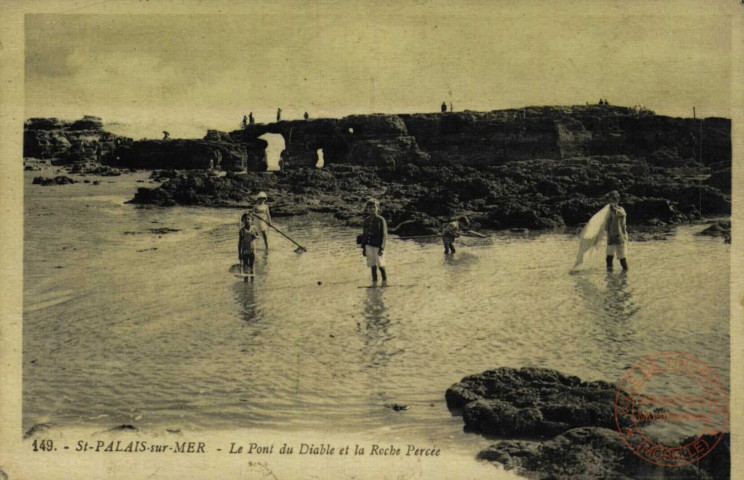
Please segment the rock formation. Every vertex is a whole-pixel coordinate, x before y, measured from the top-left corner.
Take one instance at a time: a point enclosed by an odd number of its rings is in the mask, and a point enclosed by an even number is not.
[[[428,234],[436,231],[441,223],[454,215],[465,213],[482,228],[500,229],[515,228],[542,229],[578,225],[586,221],[604,205],[603,194],[616,189],[621,192],[630,224],[661,226],[699,219],[700,215],[725,215],[730,213],[731,201],[728,195],[692,176],[670,177],[666,168],[651,166],[644,160],[621,156],[547,160],[514,161],[504,165],[480,168],[459,165],[447,166],[405,164],[385,167],[367,167],[333,163],[322,169],[299,167],[273,173],[243,174],[215,177],[203,173],[179,174],[155,190],[140,189],[132,202],[145,204],[229,206],[248,205],[250,196],[265,190],[272,205],[272,211],[319,212],[332,213],[352,226],[361,219],[362,204],[370,195],[378,198],[392,231],[404,235]]]
[[[697,463],[685,466],[670,468],[659,467],[645,461],[630,449],[617,430],[614,414],[617,386],[603,381],[585,382],[574,376],[567,376],[557,371],[543,368],[527,368],[517,369],[502,367],[465,378],[448,389],[445,395],[448,407],[453,413],[463,415],[466,430],[508,439],[494,444],[477,454],[478,458],[497,463],[528,478],[551,480],[590,480],[600,478],[627,480],[638,478],[671,478],[679,480],[709,480],[730,478],[730,435],[726,433],[718,445]],[[716,439],[705,434],[702,439],[712,446]],[[679,445],[691,444],[694,438],[680,440]],[[548,438],[539,443],[535,438]],[[640,439],[629,438],[631,443]]]
[[[114,151],[119,147],[130,143],[130,139],[112,134],[103,130],[102,120],[98,117],[86,116],[84,118],[73,122],[62,121],[55,118],[31,118],[24,124],[24,157],[42,159],[53,159],[55,164],[78,164],[83,163],[100,164],[102,159],[112,156]]]
[[[66,176],[57,176],[53,178],[47,178],[39,176],[33,178],[32,184],[44,186],[61,185],[73,184],[76,181]]]
[[[265,190],[276,205],[286,213],[330,212],[351,225],[359,222],[359,203],[369,196],[379,197],[391,226],[400,226],[399,232],[410,235],[431,233],[450,216],[466,213],[483,228],[545,229],[582,224],[603,205],[602,195],[612,190],[620,191],[630,224],[662,226],[731,212],[731,123],[727,118],[687,119],[665,117],[624,107],[578,106],[574,107],[532,107],[505,111],[396,115],[357,115],[336,119],[318,119],[247,125],[233,132],[208,131],[203,139],[132,140],[116,137],[102,130],[100,119],[87,118],[70,124],[53,119],[32,119],[26,124],[25,154],[69,163],[94,158],[88,170],[99,171],[100,164],[120,168],[247,172],[246,176],[214,178],[201,172],[175,176],[154,192],[141,188],[132,202],[188,205],[237,206],[258,190]],[[266,142],[258,137],[268,133],[283,135],[282,172],[262,173],[267,169]],[[316,169],[319,149],[323,151],[324,168]]]
[[[81,156],[80,150],[97,143],[102,146],[102,156],[113,166],[129,168],[205,169],[218,162],[227,170],[265,171],[267,167],[265,155],[266,142],[258,138],[267,133],[281,134],[285,142],[284,168],[314,167],[318,161],[318,150],[322,150],[325,165],[338,164],[385,167],[398,167],[406,164],[423,165],[460,165],[486,168],[521,160],[608,156],[623,156],[646,159],[651,166],[680,167],[691,165],[713,167],[712,186],[730,189],[730,184],[731,138],[731,120],[720,118],[694,119],[670,118],[623,107],[596,106],[532,107],[514,110],[433,114],[355,115],[337,119],[320,119],[276,122],[267,124],[251,124],[230,133],[211,131],[202,140],[145,140],[134,142],[103,131],[100,119],[87,117],[71,124],[54,119],[30,119],[26,124],[23,156],[42,158],[65,155],[68,151]]]
[[[721,118],[693,119],[671,118],[621,107],[575,106],[571,107],[530,107],[523,109],[486,112],[463,112],[438,114],[360,115],[341,118],[254,124],[230,134],[234,140],[244,142],[267,133],[281,134],[285,142],[289,167],[316,166],[318,148],[323,150],[325,164],[340,163],[369,166],[388,166],[404,163],[444,165],[456,164],[480,167],[499,165],[516,160],[537,159],[563,159],[575,157],[623,155],[648,159],[652,165],[668,167],[699,163],[707,166],[720,162],[731,162],[730,120]]]
[[[662,467],[646,462],[630,450],[616,430],[596,427],[583,427],[569,430],[543,443],[509,440],[492,445],[478,454],[479,459],[495,462],[528,478],[544,480],[590,480],[601,479],[628,480],[650,478],[661,478],[677,480],[725,480],[730,478],[730,435],[726,434],[710,454],[693,464],[676,467]],[[690,443],[691,439],[685,439],[678,444],[683,445]]]
[[[519,370],[503,367],[467,377],[447,390],[445,396],[448,408],[452,411],[463,414],[466,429],[490,435],[513,437],[525,437],[554,436],[572,428],[594,426],[613,428],[615,423],[613,406],[617,389],[613,384],[600,381],[588,383],[582,381],[577,377],[568,377],[554,370],[542,368],[523,368]]]

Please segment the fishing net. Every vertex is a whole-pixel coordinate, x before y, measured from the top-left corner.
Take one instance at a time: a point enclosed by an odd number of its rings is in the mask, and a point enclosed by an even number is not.
[[[580,242],[579,251],[573,269],[579,268],[582,264],[587,253],[592,254],[602,242],[605,233],[605,229],[610,211],[610,205],[608,204],[595,214],[591,218],[584,227],[580,234]]]

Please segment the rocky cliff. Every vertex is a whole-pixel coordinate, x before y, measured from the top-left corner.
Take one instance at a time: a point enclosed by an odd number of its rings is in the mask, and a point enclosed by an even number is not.
[[[211,131],[201,140],[130,140],[111,137],[94,122],[75,127],[50,119],[31,121],[27,124],[27,152],[50,156],[75,141],[80,145],[95,144],[102,163],[123,168],[198,170],[190,174],[175,174],[158,189],[140,189],[132,202],[145,204],[231,206],[247,205],[258,190],[266,191],[276,214],[300,214],[314,211],[330,213],[351,224],[358,221],[361,201],[372,195],[381,200],[384,214],[401,235],[434,232],[441,222],[455,215],[467,214],[482,227],[498,229],[515,228],[542,229],[582,224],[603,205],[605,193],[618,189],[632,224],[663,225],[699,219],[704,216],[730,214],[731,204],[731,123],[727,118],[687,119],[665,117],[621,107],[580,106],[576,107],[544,107],[502,111],[404,115],[370,115],[257,124],[229,133]],[[281,134],[285,141],[281,172],[267,173],[266,141],[258,138],[267,133]],[[197,172],[209,169],[248,173],[223,177]],[[325,168],[315,168],[322,148]]]
[[[50,159],[59,164],[72,164],[80,162],[87,162],[100,163],[104,158],[112,156],[117,148],[131,143],[131,139],[115,135],[103,129],[102,120],[98,117],[86,116],[82,119],[72,122],[64,121],[54,118],[31,118],[24,124],[24,158]]]
[[[267,143],[259,137],[267,133],[280,134],[285,140],[282,168],[314,167],[318,161],[318,150],[323,150],[324,165],[339,164],[385,167],[396,167],[404,164],[425,165],[460,165],[476,167],[498,166],[512,161],[539,159],[557,160],[578,157],[623,155],[647,160],[652,166],[677,167],[689,165],[720,166],[717,170],[731,167],[731,120],[720,118],[695,119],[671,118],[623,107],[597,106],[576,106],[572,107],[530,107],[522,109],[485,112],[463,112],[438,114],[358,115],[335,119],[317,119],[248,125],[243,129],[227,133],[209,131],[203,140],[145,140],[133,142],[103,131],[100,119],[89,117],[69,124],[55,119],[32,119],[27,122],[24,138],[24,156],[42,158],[69,158],[98,155],[103,162],[119,167],[163,169],[205,169],[213,166],[228,170],[266,171],[267,167],[265,152]],[[729,176],[725,172],[719,180],[724,183]]]
[[[367,166],[392,166],[404,163],[444,165],[458,164],[479,167],[500,165],[510,161],[533,159],[562,159],[574,157],[624,155],[646,159],[658,166],[681,166],[697,163],[705,165],[731,161],[731,120],[721,118],[687,119],[658,116],[650,112],[621,107],[599,106],[575,106],[571,107],[532,107],[516,110],[430,114],[348,116],[340,119],[324,119],[251,125],[229,135],[236,141],[245,142],[267,133],[281,134],[286,144],[286,167],[315,166],[318,159],[317,150],[322,148],[326,165],[337,163]],[[261,169],[258,165],[250,169],[257,172]]]

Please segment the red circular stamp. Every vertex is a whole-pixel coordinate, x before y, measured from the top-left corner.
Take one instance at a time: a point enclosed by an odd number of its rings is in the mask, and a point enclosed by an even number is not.
[[[725,386],[718,375],[707,365],[693,356],[674,352],[656,354],[645,358],[630,369],[619,384],[615,401],[615,422],[624,442],[636,455],[653,464],[668,467],[683,466],[699,461],[717,446],[728,427],[729,411],[728,397]],[[684,438],[683,444],[664,444],[655,438]]]

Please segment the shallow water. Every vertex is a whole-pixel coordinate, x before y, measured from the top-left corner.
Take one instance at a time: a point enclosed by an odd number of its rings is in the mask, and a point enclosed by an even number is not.
[[[257,281],[245,284],[226,272],[237,260],[238,210],[142,207],[125,204],[145,176],[102,179],[102,185],[32,186],[30,172],[26,175],[24,263],[24,428],[43,421],[63,426],[134,424],[146,428],[212,429],[249,428],[397,434],[459,444],[476,440],[461,433],[463,420],[451,417],[444,402],[444,390],[464,376],[499,366],[536,366],[554,368],[586,380],[619,381],[631,365],[657,352],[676,351],[696,356],[711,366],[729,384],[729,247],[720,240],[694,236],[701,226],[680,227],[670,240],[630,244],[628,275],[604,273],[602,257],[593,259],[590,270],[569,275],[578,244],[573,236],[557,234],[533,236],[502,234],[487,240],[466,238],[454,257],[445,258],[440,243],[391,240],[386,251],[390,288],[370,288],[369,272],[354,240],[358,232],[325,217],[275,218],[276,225],[309,249],[306,254],[295,253],[293,244],[270,232],[271,252],[257,250]],[[408,405],[405,412],[394,412],[388,405]],[[158,228],[172,228],[178,232],[156,233]]]

